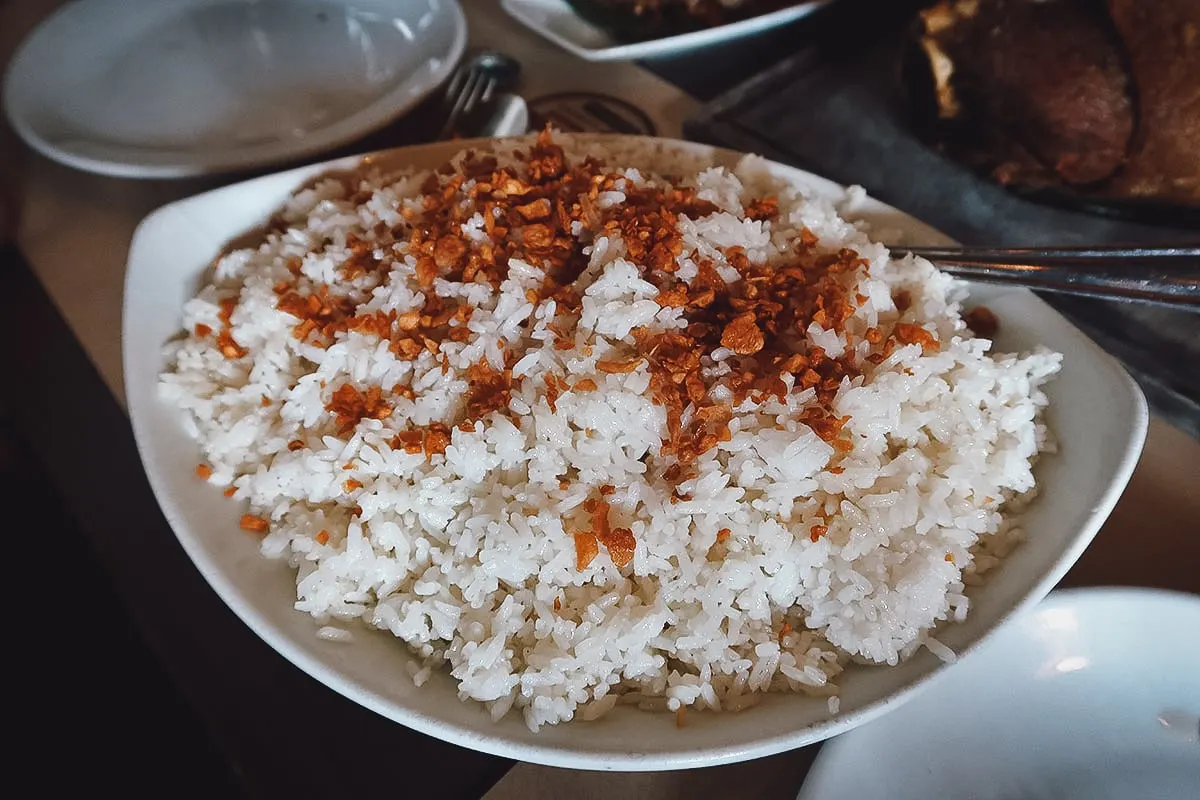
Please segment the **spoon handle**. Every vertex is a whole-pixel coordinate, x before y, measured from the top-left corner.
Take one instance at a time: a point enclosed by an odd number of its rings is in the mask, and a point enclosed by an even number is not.
[[[929,259],[947,272],[969,280],[1022,286],[1041,291],[1150,303],[1200,311],[1200,247],[1177,246],[1171,247],[1108,248],[903,248],[905,252]]]

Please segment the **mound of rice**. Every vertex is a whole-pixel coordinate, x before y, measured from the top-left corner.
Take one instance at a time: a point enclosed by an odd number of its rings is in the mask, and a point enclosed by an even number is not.
[[[968,614],[966,588],[1021,535],[1009,512],[1035,489],[1031,463],[1047,446],[1041,386],[1061,365],[1057,353],[995,354],[963,321],[964,286],[917,258],[894,259],[828,202],[798,196],[751,156],[729,172],[642,144],[586,145],[544,134],[537,143],[492,154],[462,153],[440,171],[324,179],[291,198],[261,245],[221,256],[209,284],[183,308],[187,335],[172,343],[161,396],[179,407],[204,456],[197,473],[249,507],[241,526],[262,535],[262,553],[297,567],[296,609],[315,616],[326,638],[349,639],[348,620],[392,632],[416,653],[410,677],[420,683],[447,666],[464,698],[484,702],[495,719],[518,708],[531,729],[575,718],[596,719],[621,702],[652,708],[741,709],[773,690],[837,699],[836,677],[850,659],[893,665],[927,643],[934,626]]]

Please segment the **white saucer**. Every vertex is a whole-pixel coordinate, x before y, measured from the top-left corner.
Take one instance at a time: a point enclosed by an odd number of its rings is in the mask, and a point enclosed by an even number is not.
[[[76,0],[52,15],[24,42],[12,62],[5,81],[5,110],[15,130],[34,148],[49,157],[81,169],[124,177],[153,178],[179,177],[253,167],[290,160],[344,144],[386,124],[419,101],[446,77],[466,47],[466,23],[456,0]]]
[[[885,716],[833,740],[823,748],[800,794],[800,800],[860,800],[1044,798],[1194,800],[1200,791],[1200,597],[1147,590],[1097,589],[1054,593],[1030,613],[1011,622],[909,701]]]
[[[673,54],[762,32],[802,18],[822,6],[827,0],[813,0],[729,24],[646,41],[627,43],[614,41],[608,34],[579,17],[565,0],[501,0],[501,5],[509,15],[530,29],[576,56],[587,61],[632,60]]]

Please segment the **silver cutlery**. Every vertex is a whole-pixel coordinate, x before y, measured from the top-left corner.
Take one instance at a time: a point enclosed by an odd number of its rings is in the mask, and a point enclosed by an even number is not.
[[[447,86],[442,102],[443,124],[436,138],[445,139],[464,132],[460,129],[468,118],[478,116],[495,101],[498,95],[514,86],[520,73],[520,65],[516,60],[505,54],[494,51],[483,51],[471,55],[455,72]]]
[[[1168,247],[1066,247],[1044,248],[934,247],[894,247],[896,253],[907,252],[930,260],[944,271],[969,280],[1022,286],[1041,291],[1150,303],[1200,311],[1200,246],[1173,246]]]
[[[472,131],[472,135],[484,138],[498,138],[521,135],[528,132],[530,119],[528,105],[520,95],[509,93],[503,93],[498,96],[489,117],[477,131]]]

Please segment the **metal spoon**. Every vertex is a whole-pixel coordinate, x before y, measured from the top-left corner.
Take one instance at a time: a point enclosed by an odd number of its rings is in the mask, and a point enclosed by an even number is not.
[[[947,272],[970,280],[1023,286],[1041,291],[1150,303],[1200,311],[1200,246],[1172,247],[1002,248],[897,247],[895,252],[907,252],[928,259]]]

